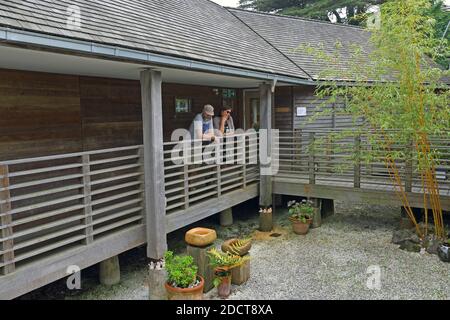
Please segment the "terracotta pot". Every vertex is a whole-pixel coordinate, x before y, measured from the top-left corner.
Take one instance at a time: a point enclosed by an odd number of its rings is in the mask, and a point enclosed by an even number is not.
[[[218,293],[219,297],[223,298],[227,298],[231,293],[231,274],[230,276],[224,277],[220,280],[222,280],[218,287]]]
[[[310,226],[311,225],[313,220],[311,219],[307,220],[306,223],[304,223],[298,220],[292,218],[288,219],[291,221],[294,233],[298,234],[299,235],[304,235],[308,233]]]
[[[259,230],[263,232],[271,232],[273,229],[273,218],[272,213],[260,213],[259,220]]]
[[[231,240],[227,240],[223,243],[221,248],[223,252],[231,252],[231,245],[232,245],[238,241],[238,239],[229,239]],[[251,248],[252,245],[251,242],[249,242],[237,252],[241,256],[243,256],[247,254]]]
[[[204,280],[201,276],[197,276],[200,281],[200,283],[197,287],[191,288],[177,288],[173,287],[169,284],[166,281],[165,286],[166,290],[168,294],[168,300],[203,300],[203,296]]]
[[[438,249],[438,255],[442,262],[450,262],[450,244],[447,243],[441,244]]]

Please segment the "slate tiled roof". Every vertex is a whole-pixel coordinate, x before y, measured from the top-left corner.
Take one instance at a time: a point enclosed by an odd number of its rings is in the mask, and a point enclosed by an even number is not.
[[[118,46],[181,57],[223,65],[308,79],[308,75],[244,24],[226,9],[208,0],[9,0],[0,0],[0,26],[15,28]],[[66,24],[68,16],[67,9],[71,5],[76,5],[81,9],[82,27],[80,31],[70,30]]]
[[[304,45],[319,48],[327,53],[332,53],[336,50],[335,45],[338,40],[342,45],[339,62],[336,68],[348,68],[351,59],[352,45],[360,46],[366,51],[369,47],[369,43],[370,33],[362,28],[345,25],[336,24],[314,20],[288,16],[270,14],[244,10],[229,8],[232,13],[251,28],[272,45],[309,74],[315,79],[319,78],[322,71],[331,69],[327,64],[314,58],[311,54],[307,54],[304,50],[298,50],[299,46]]]

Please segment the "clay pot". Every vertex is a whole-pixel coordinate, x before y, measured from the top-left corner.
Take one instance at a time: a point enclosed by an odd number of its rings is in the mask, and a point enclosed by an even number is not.
[[[438,249],[438,255],[442,262],[450,262],[450,244],[447,243],[441,244]]]
[[[221,278],[221,282],[217,288],[219,297],[224,298],[228,298],[231,293],[231,275],[229,275],[229,276]]]
[[[203,300],[203,296],[204,280],[201,276],[197,276],[200,281],[199,285],[193,288],[177,288],[173,287],[169,284],[166,281],[165,286],[168,296],[168,300]]]
[[[311,219],[307,220],[306,223],[304,223],[296,219],[290,218],[289,220],[291,221],[294,233],[300,235],[306,235],[308,232],[313,220]]]
[[[259,220],[259,230],[263,232],[271,232],[273,229],[273,218],[272,213],[260,213]]]
[[[189,245],[197,247],[205,247],[211,244],[217,239],[217,235],[215,230],[204,228],[196,228],[189,230],[185,235],[185,240]]]
[[[238,239],[229,239],[231,240],[227,240],[223,243],[221,248],[223,252],[232,252],[232,250],[231,245],[232,245],[238,241]],[[249,242],[243,247],[238,250],[238,254],[241,256],[243,256],[247,254],[251,248],[252,245],[251,242]]]

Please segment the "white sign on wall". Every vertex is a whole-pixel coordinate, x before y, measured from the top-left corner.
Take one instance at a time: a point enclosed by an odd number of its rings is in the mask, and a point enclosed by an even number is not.
[[[307,116],[307,108],[305,107],[297,107],[296,110],[297,117],[303,117]]]

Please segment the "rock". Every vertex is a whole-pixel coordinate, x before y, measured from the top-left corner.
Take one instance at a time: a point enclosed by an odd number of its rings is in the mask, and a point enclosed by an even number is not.
[[[419,253],[421,251],[421,247],[420,245],[409,240],[405,240],[407,241],[403,241],[400,245],[400,249],[403,250],[411,252],[415,252]]]
[[[430,254],[438,254],[438,249],[440,245],[440,241],[436,239],[432,239],[427,242],[427,246],[426,251]]]
[[[392,239],[392,243],[400,245],[404,242],[406,241],[410,241],[414,243],[419,244],[420,243],[420,239],[417,235],[413,229],[407,230],[404,229],[400,230],[394,231]]]
[[[185,235],[185,241],[190,245],[197,247],[203,247],[207,246],[211,244],[217,239],[217,235],[215,230],[203,228],[196,228],[189,230]]]
[[[236,239],[231,239],[227,240],[223,243],[221,248],[223,252],[234,252],[231,246],[237,243],[240,240],[235,238]],[[247,244],[239,249],[238,252],[240,256],[243,256],[247,254],[251,248],[251,242],[248,242]]]

